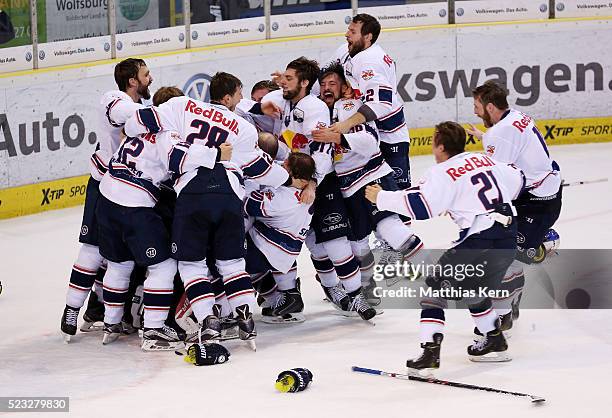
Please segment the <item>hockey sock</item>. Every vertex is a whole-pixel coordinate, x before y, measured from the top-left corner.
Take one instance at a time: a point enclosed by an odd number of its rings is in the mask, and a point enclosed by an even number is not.
[[[108,267],[103,282],[103,298],[105,307],[104,322],[108,324],[115,324],[120,323],[124,312],[124,308],[128,295],[130,280],[130,276],[135,264],[133,261],[129,261],[118,263],[108,261]]]
[[[96,276],[94,284],[93,291],[95,291],[99,301],[103,301],[103,279],[107,269],[107,264],[106,260],[103,260],[102,264],[98,270]]]
[[[515,259],[506,272],[500,286],[500,290],[505,290],[508,292],[509,296],[505,298],[496,298],[492,299],[493,307],[499,316],[504,315],[511,311],[511,303],[515,301],[519,297],[523,289],[525,280],[524,277],[523,264]]]
[[[215,302],[215,297],[213,289],[208,276],[208,269],[205,258],[204,260],[192,262],[190,261],[178,261],[178,269],[185,287],[185,292],[190,303],[194,314],[199,322],[202,322],[206,316],[211,315],[213,306]]]
[[[79,309],[83,306],[88,295],[96,279],[96,276],[103,260],[102,256],[99,253],[98,247],[86,244],[82,244],[77,259],[74,264],[71,273],[68,290],[66,296],[66,304],[72,308]]]
[[[485,335],[496,328],[495,324],[498,318],[498,313],[493,309],[491,304],[491,300],[487,298],[481,302],[475,305],[470,305],[469,310],[471,314],[476,326],[481,333]]]
[[[376,225],[376,230],[383,239],[395,250],[399,250],[408,240],[414,233],[413,229],[409,226],[405,225],[400,219],[398,215],[394,215],[383,219]]]
[[[311,254],[311,260],[322,285],[326,287],[331,287],[335,286],[339,283],[339,279],[337,275],[332,262],[328,256],[327,250],[322,243],[317,244],[315,241],[315,234],[311,232],[307,236],[305,243]]]
[[[361,287],[361,273],[359,263],[353,254],[350,242],[348,241],[346,237],[343,237],[328,241],[322,244],[333,264],[336,274],[341,281],[343,286],[347,292],[352,292]]]
[[[242,258],[229,260],[216,260],[216,265],[220,274],[223,278],[223,283],[228,301],[233,312],[236,307],[247,304],[252,312],[256,306],[255,291],[252,286],[249,274],[245,270],[245,260]]]
[[[148,274],[144,284],[144,293],[143,297],[144,303],[144,328],[161,328],[168,316],[173,295],[173,287],[174,277],[177,271],[177,262],[171,258],[159,263],[148,267]]]
[[[215,294],[215,303],[221,307],[221,317],[225,317],[229,316],[232,311],[226,294],[224,285],[221,277],[216,277],[218,278],[211,279],[213,290]]]
[[[361,281],[363,286],[367,286],[373,278],[375,261],[374,256],[369,246],[369,238],[367,237],[358,241],[350,241],[353,254],[357,257],[358,262],[360,266]]]
[[[433,336],[437,333],[443,333],[445,322],[445,317],[444,310],[440,308],[429,308],[421,310],[421,315],[419,332],[420,343],[434,342]]]
[[[273,272],[273,276],[278,288],[278,290],[283,291],[292,289],[296,288],[297,284],[297,264],[294,263],[292,267],[287,273],[283,273],[276,271]]]

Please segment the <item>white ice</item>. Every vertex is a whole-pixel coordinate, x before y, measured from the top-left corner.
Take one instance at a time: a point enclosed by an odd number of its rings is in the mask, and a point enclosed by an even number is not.
[[[545,417],[608,416],[611,404],[609,380],[612,370],[612,310],[523,310],[509,342],[513,362],[493,364],[474,364],[467,359],[466,348],[472,341],[472,321],[466,311],[449,311],[438,378],[534,394],[547,398],[545,405],[535,406],[523,398],[354,373],[349,368],[354,365],[403,373],[406,359],[418,354],[418,310],[387,310],[375,319],[376,326],[333,314],[314,278],[314,271],[306,253],[299,258],[306,319],[304,324],[275,326],[259,323],[256,354],[238,340],[227,343],[232,355],[228,364],[209,367],[193,367],[173,353],[141,353],[137,337],[124,338],[109,346],[102,346],[100,334],[78,333],[68,346],[61,341],[59,327],[70,270],[78,249],[77,242],[82,206],[0,222],[1,279],[4,290],[0,297],[0,396],[69,396],[71,417],[103,417],[111,415],[142,417],[198,416],[291,417],[437,417],[454,416]],[[562,214],[555,228],[561,235],[562,248],[612,248],[612,182],[566,188]],[[567,182],[608,177],[612,144],[589,144],[551,147],[551,152],[560,164]],[[281,395],[273,387],[278,372],[295,367],[306,367],[314,373],[314,382],[305,392]],[[428,246],[442,248],[454,238],[456,230],[448,218],[414,225]],[[413,178],[417,178],[433,162],[431,156],[412,157]]]

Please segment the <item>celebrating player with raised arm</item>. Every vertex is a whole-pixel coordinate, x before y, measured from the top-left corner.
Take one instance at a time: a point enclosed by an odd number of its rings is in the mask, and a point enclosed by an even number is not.
[[[417,220],[424,220],[448,213],[460,229],[460,235],[454,246],[443,254],[438,263],[443,268],[425,280],[432,292],[421,300],[421,313],[420,336],[423,353],[418,359],[408,361],[407,366],[416,370],[438,368],[441,342],[445,319],[444,310],[447,299],[464,299],[467,303],[477,328],[484,337],[467,348],[473,361],[506,361],[507,344],[501,331],[498,316],[493,309],[489,298],[480,296],[480,289],[498,290],[504,273],[514,258],[515,253],[516,225],[511,201],[518,196],[524,185],[524,177],[521,171],[509,165],[495,161],[484,154],[465,152],[466,135],[464,129],[454,121],[437,124],[432,143],[433,151],[437,164],[428,171],[418,185],[405,191],[384,191],[378,186],[367,186],[366,197],[381,209],[403,214]],[[484,273],[468,276],[459,276],[463,271],[456,268],[471,265],[475,270]]]

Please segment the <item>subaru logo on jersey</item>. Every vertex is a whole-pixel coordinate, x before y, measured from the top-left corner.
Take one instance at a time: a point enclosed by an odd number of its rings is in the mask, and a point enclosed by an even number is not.
[[[211,78],[208,74],[200,73],[193,76],[188,80],[183,89],[185,95],[194,99],[206,102],[210,102],[210,90],[209,92]]]
[[[154,258],[156,255],[156,249],[152,247],[151,247],[147,249],[145,253],[148,258]]]
[[[343,216],[338,213],[332,213],[330,214],[329,214],[323,218],[323,222],[327,225],[333,225],[341,221]]]
[[[397,167],[390,167],[393,169],[394,173],[393,177],[396,178],[400,178],[403,174],[403,170],[401,168]]]

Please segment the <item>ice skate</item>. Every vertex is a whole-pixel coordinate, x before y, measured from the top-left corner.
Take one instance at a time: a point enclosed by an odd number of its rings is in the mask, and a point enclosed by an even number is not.
[[[247,342],[250,348],[254,351],[256,351],[255,337],[257,336],[257,332],[255,328],[255,324],[251,313],[248,305],[247,304],[236,307],[236,311],[237,315],[236,321],[238,326],[238,334],[240,339]]]
[[[280,296],[273,308],[264,308],[262,311],[262,321],[266,323],[299,323],[304,322],[305,319],[302,313],[304,306],[301,295],[298,289],[294,288],[280,292]]]
[[[187,336],[185,342],[190,343],[200,343],[217,342],[220,340],[221,332],[221,322],[217,316],[213,314],[206,317],[199,325],[200,327],[197,332],[192,333]]]
[[[71,337],[75,335],[77,330],[77,321],[79,313],[79,309],[75,309],[67,305],[65,306],[61,320],[61,331],[65,342],[67,343],[70,341]]]
[[[100,302],[98,298],[96,293],[92,291],[89,297],[87,308],[83,316],[83,323],[79,329],[83,332],[89,332],[102,331],[104,327],[104,304]]]
[[[160,351],[179,350],[184,348],[184,343],[176,331],[172,328],[164,324],[161,328],[144,328],[143,333],[143,339],[141,347],[143,351]]]
[[[334,308],[344,314],[349,312],[350,304],[351,303],[350,298],[345,290],[339,282],[337,285],[331,287],[321,286],[324,291],[327,300],[331,303]]]
[[[406,366],[409,374],[417,375],[425,377],[429,376],[433,376],[433,371],[439,369],[440,365],[440,355],[441,343],[443,339],[443,334],[439,333],[435,333],[433,336],[433,342],[422,343],[421,347],[423,350],[422,354],[417,358],[406,362]]]
[[[499,328],[502,331],[505,338],[508,339],[512,336],[510,331],[513,325],[513,313],[509,311],[509,313],[499,316],[500,325]],[[483,337],[483,335],[476,326],[473,333],[480,337]]]
[[[374,306],[378,306],[381,302],[381,298],[375,294],[376,292],[375,290],[379,285],[371,278],[367,285],[363,285],[361,291],[365,299],[369,305]]]
[[[505,338],[499,326],[500,322],[498,321],[496,328],[477,340],[470,346],[467,349],[471,361],[478,362],[505,362],[511,360],[507,352],[508,346]]]
[[[377,313],[373,307],[369,305],[361,292],[359,292],[354,296],[350,298],[350,304],[349,311],[355,312],[364,320],[368,321],[375,317]]]
[[[104,331],[102,343],[103,345],[107,345],[117,340],[119,336],[123,334],[124,332],[122,323],[112,324],[104,323]]]

